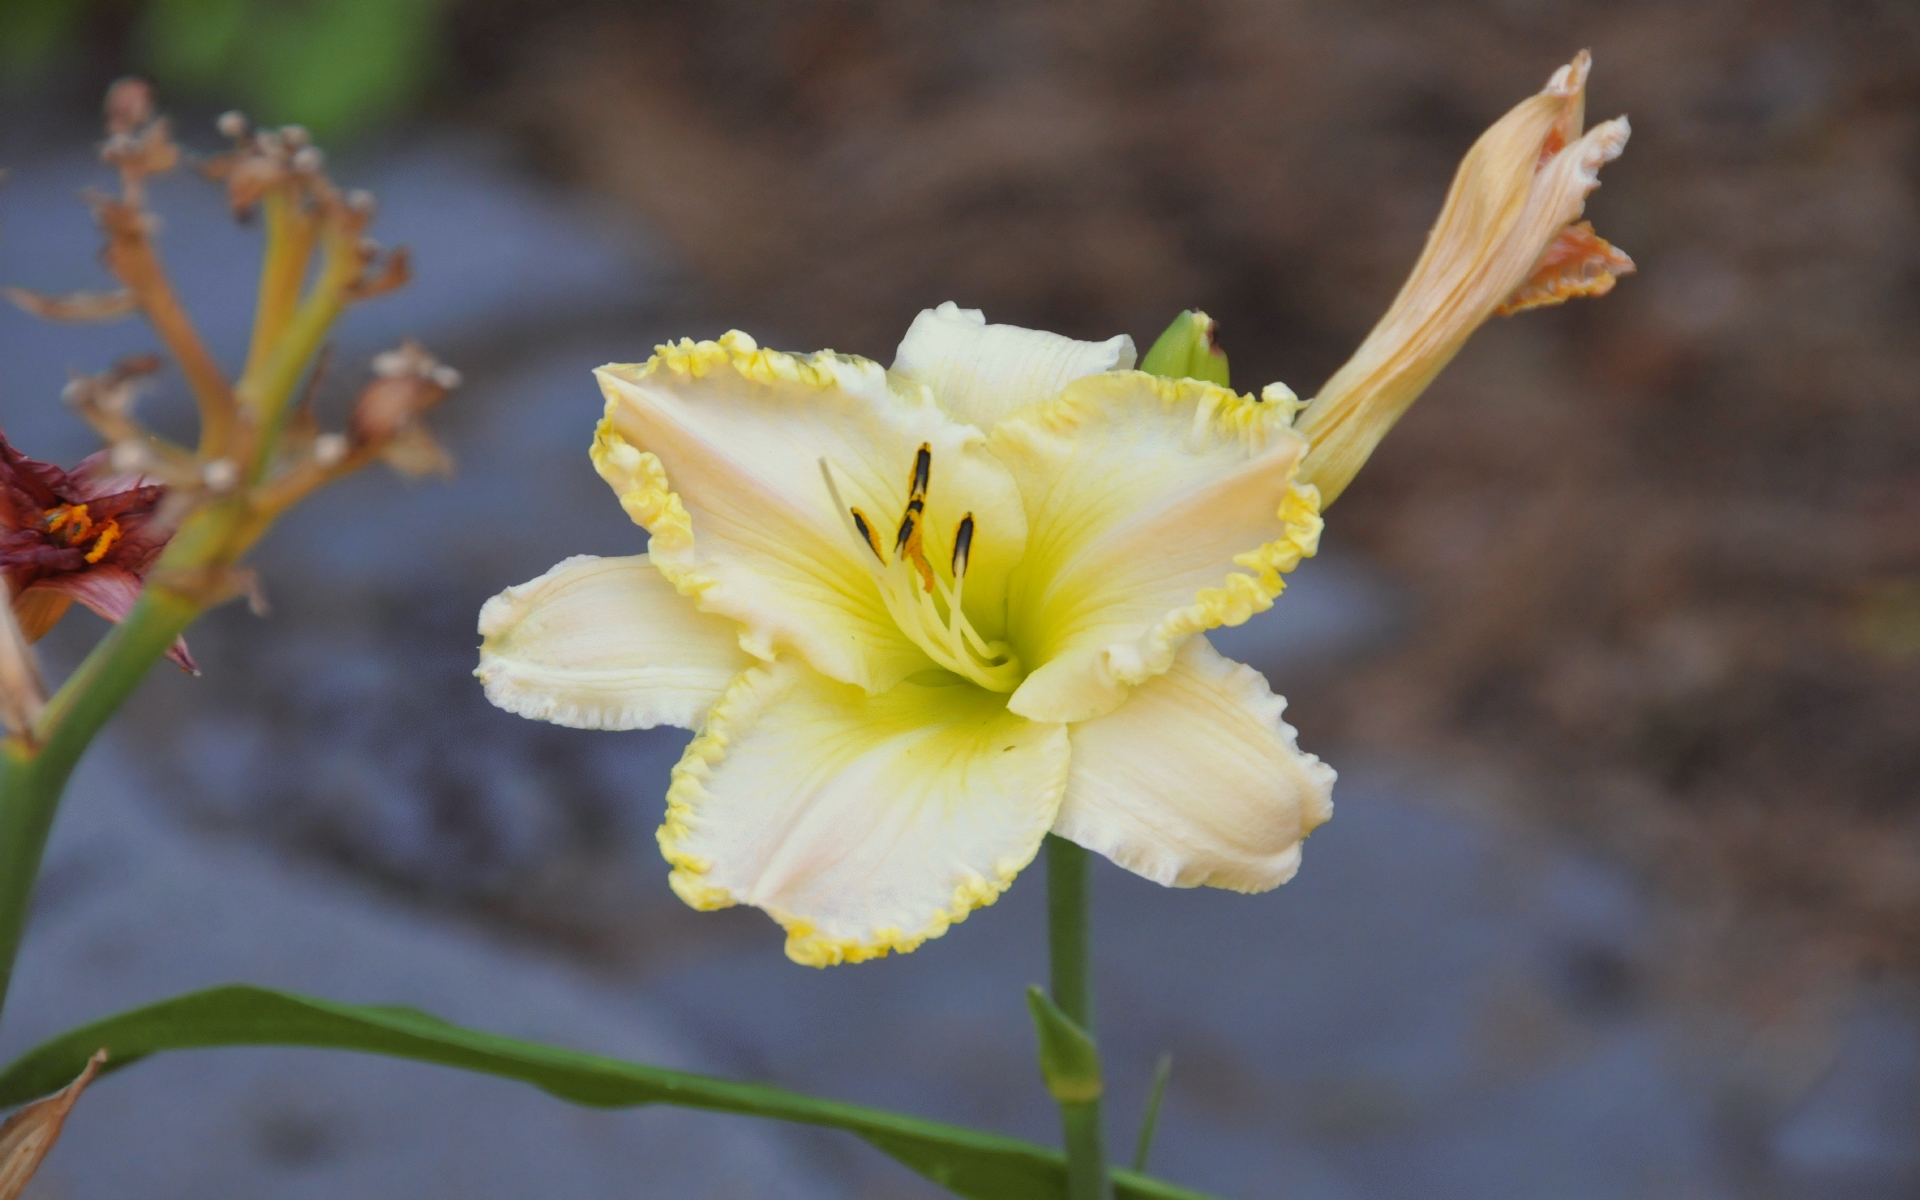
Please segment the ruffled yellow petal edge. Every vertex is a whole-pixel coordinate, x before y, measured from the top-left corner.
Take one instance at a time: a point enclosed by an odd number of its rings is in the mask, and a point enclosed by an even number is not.
[[[1318,488],[1290,480],[1287,495],[1274,515],[1286,528],[1281,537],[1233,557],[1232,562],[1253,574],[1230,574],[1222,586],[1199,590],[1192,605],[1170,612],[1148,636],[1169,648],[1148,674],[1159,675],[1171,667],[1173,655],[1190,635],[1221,626],[1238,625],[1269,608],[1287,586],[1284,577],[1317,552],[1324,525]],[[1196,432],[1205,421],[1222,437],[1237,437],[1256,450],[1275,427],[1291,428],[1292,409],[1196,380],[1176,380],[1151,377],[1170,408],[1185,404],[1188,394],[1199,392],[1194,420]],[[1301,460],[1296,458],[1292,470],[1297,473]]]
[[[739,902],[727,889],[704,882],[713,865],[710,860],[687,851],[681,843],[692,833],[712,770],[726,755],[731,744],[756,724],[767,700],[759,688],[766,672],[751,668],[737,677],[711,709],[706,721],[672,772],[665,817],[655,837],[670,866],[669,885],[686,904],[702,912],[732,907]],[[808,919],[775,907],[761,906],[787,933],[786,955],[800,965],[819,967],[858,963],[915,950],[925,942],[941,936],[975,910],[992,905],[1037,856],[1039,841],[1031,851],[994,862],[991,876],[975,873],[957,885],[947,906],[933,914],[924,928],[910,932],[894,927],[878,929],[870,939],[838,938],[823,934]],[[1065,793],[1067,776],[1064,770],[1043,803],[1056,810]]]
[[[1295,570],[1303,559],[1316,555],[1324,523],[1319,511],[1319,492],[1314,486],[1290,483],[1287,496],[1275,515],[1288,527],[1284,535],[1251,551],[1234,556],[1233,562],[1254,574],[1230,574],[1221,586],[1201,589],[1192,604],[1172,611],[1130,647],[1111,647],[1105,654],[1106,669],[1118,682],[1131,686],[1169,671],[1181,646],[1192,636],[1221,626],[1235,626],[1270,608],[1286,587],[1285,575]]]
[[[693,550],[695,537],[689,512],[669,483],[665,467],[657,455],[639,449],[616,431],[613,420],[619,401],[609,394],[589,454],[594,466],[613,491],[626,514],[650,533],[649,552],[654,564],[681,594],[698,604],[703,593],[717,581],[683,561]],[[698,379],[719,370],[732,370],[748,380],[765,384],[788,382],[821,392],[843,385],[844,370],[879,371],[877,364],[826,350],[805,356],[761,348],[749,334],[733,329],[712,342],[686,339],[657,346],[653,357],[638,367],[602,368],[633,373],[627,377],[636,381],[662,372]],[[764,635],[742,626],[741,647],[753,656],[771,661],[776,649]]]
[[[1101,670],[1112,683],[1129,688],[1170,669],[1181,646],[1192,635],[1223,626],[1235,626],[1270,608],[1286,587],[1284,576],[1317,552],[1323,528],[1318,488],[1292,480],[1308,447],[1305,438],[1292,428],[1291,393],[1275,384],[1267,390],[1272,399],[1260,399],[1200,380],[1159,377],[1138,372],[1115,372],[1076,381],[1059,399],[1020,411],[995,432],[1010,435],[1020,421],[1031,420],[1052,432],[1070,436],[1077,428],[1111,418],[1104,402],[1110,387],[1143,385],[1169,413],[1192,407],[1190,440],[1199,443],[1214,439],[1242,444],[1251,454],[1260,452],[1276,437],[1296,440],[1300,450],[1289,467],[1290,482],[1275,517],[1285,526],[1280,537],[1233,556],[1231,562],[1252,574],[1229,573],[1221,585],[1199,589],[1191,603],[1171,610],[1134,640],[1109,645],[1101,651]],[[1027,711],[1017,694],[1011,708],[1035,719],[1053,719],[1059,715]]]
[[[1285,575],[1318,552],[1324,522],[1319,514],[1319,489],[1307,484],[1288,484],[1285,500],[1277,514],[1286,525],[1286,534],[1232,560],[1255,574],[1231,574],[1219,588],[1203,588],[1194,595],[1194,603],[1168,613],[1145,635],[1153,650],[1142,658],[1145,670],[1115,675],[1131,685],[1165,672],[1189,636],[1243,623],[1258,612],[1266,612],[1286,589]]]

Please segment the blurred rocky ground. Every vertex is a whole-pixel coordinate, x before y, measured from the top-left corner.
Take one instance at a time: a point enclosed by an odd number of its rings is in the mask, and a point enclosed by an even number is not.
[[[1920,561],[1914,363],[1916,156],[1911,9],[1892,7],[1490,5],[1427,15],[1361,5],[563,5],[534,10],[476,0],[450,41],[486,100],[335,158],[339,177],[381,196],[380,237],[415,249],[418,283],[353,315],[322,398],[344,404],[373,352],[410,332],[469,378],[435,420],[462,466],[451,485],[359,477],[286,521],[257,556],[273,614],[220,610],[194,631],[204,679],[156,675],[72,797],[4,1036],[8,1052],[75,1021],[185,987],[240,977],[366,1001],[419,1003],[454,1018],[1049,1138],[1018,989],[1044,972],[1039,876],[902,961],[816,973],[787,964],[758,913],[693,914],[670,896],[651,836],[682,734],[581,734],[498,714],[469,678],[480,601],[567,554],[641,547],[583,454],[598,405],[587,368],[739,324],[774,346],[834,345],[884,358],[916,308],[952,297],[1001,319],[1145,340],[1185,305],[1220,316],[1242,387],[1281,377],[1307,394],[1384,309],[1471,137],[1582,43],[1598,60],[1592,114],[1632,113],[1637,137],[1589,211],[1643,266],[1609,298],[1495,325],[1443,377],[1332,516],[1327,544],[1271,614],[1220,640],[1290,695],[1304,742],[1343,768],[1338,808],[1293,885],[1263,899],[1163,891],[1112,870],[1098,876],[1102,1019],[1115,1082],[1112,1143],[1125,1148],[1154,1057],[1177,1059],[1155,1168],[1231,1196],[1904,1197],[1920,1184],[1920,1041],[1912,979],[1920,885],[1913,798]],[[92,1092],[47,1173],[55,1194],[526,1195],[518,1160],[559,1163],[541,1194],[691,1196],[702,1165],[739,1150],[733,1195],[928,1196],[932,1191],[849,1140],[664,1113],[578,1114],[507,1084],[402,1067],[227,1052],[157,1061]],[[83,126],[36,109],[1,146],[0,281],[50,289],[96,285]],[[0,312],[0,425],[31,454],[70,461],[93,447],[55,399],[67,373],[152,344],[138,325],[59,329]],[[240,357],[256,248],[203,183],[164,185],[165,250],[217,353]],[[80,614],[42,644],[55,671],[76,661],[99,627]],[[187,412],[170,381],[146,411]]]

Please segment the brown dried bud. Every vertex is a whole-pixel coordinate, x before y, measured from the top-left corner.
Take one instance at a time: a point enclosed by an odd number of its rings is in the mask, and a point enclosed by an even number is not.
[[[311,144],[310,134],[301,126],[287,126],[278,130],[265,129],[248,132],[246,122],[238,113],[222,118],[222,131],[235,133],[235,149],[208,161],[203,169],[209,177],[226,182],[230,205],[237,217],[244,219],[267,193],[282,187],[293,187],[323,205],[331,197],[334,189],[324,173],[324,153]]]
[[[378,445],[390,442],[403,430],[413,425],[421,415],[442,401],[460,381],[459,373],[441,364],[418,343],[408,340],[398,349],[381,353],[372,362],[376,377],[360,394],[349,422],[355,444]]]
[[[115,134],[102,145],[101,159],[134,180],[164,173],[173,169],[179,162],[179,148],[171,139],[168,123],[164,119],[153,122],[138,134]]]
[[[151,86],[142,80],[129,78],[118,81],[108,91],[105,103],[107,138],[101,148],[101,159],[119,170],[128,202],[138,205],[141,201],[142,181],[147,177],[170,171],[179,163],[180,151],[172,139],[167,121],[156,115]]]
[[[398,247],[377,261],[377,268],[370,263],[370,269],[349,291],[350,298],[356,301],[364,300],[388,293],[405,285],[411,278],[410,254],[405,247]],[[371,212],[370,205],[366,212]]]
[[[230,207],[236,216],[244,216],[270,191],[284,182],[290,174],[284,163],[270,156],[248,153],[240,153],[209,164],[209,172],[226,181]]]
[[[353,446],[372,450],[402,473],[415,476],[452,473],[452,462],[419,418],[462,382],[458,371],[439,362],[418,343],[408,340],[398,349],[377,355],[372,364],[376,377],[361,393],[348,424]]]
[[[152,87],[146,80],[129,77],[120,79],[110,86],[103,104],[108,135],[129,135],[139,131],[155,119]]]

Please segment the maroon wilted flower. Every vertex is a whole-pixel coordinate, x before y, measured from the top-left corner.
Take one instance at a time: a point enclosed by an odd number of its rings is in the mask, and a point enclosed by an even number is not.
[[[165,545],[170,532],[154,522],[165,489],[137,475],[113,474],[103,451],[84,460],[71,472],[19,453],[0,432],[0,572],[6,579],[16,620],[29,640],[38,640],[76,601],[108,620],[118,622],[132,609],[145,575]],[[183,639],[176,642],[169,656],[183,668],[198,673]]]

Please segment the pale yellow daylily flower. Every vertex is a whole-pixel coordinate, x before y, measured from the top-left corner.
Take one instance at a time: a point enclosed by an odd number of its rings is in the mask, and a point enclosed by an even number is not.
[[[660,347],[649,362],[597,371],[607,404],[591,457],[631,517],[650,532],[648,554],[620,559],[575,557],[484,606],[480,676],[493,703],[522,715],[585,728],[628,729],[670,724],[699,730],[673,774],[660,840],[677,894],[699,909],[752,903],[781,922],[792,959],[820,966],[911,950],[1003,892],[1051,830],[1161,884],[1266,891],[1298,871],[1302,840],[1330,815],[1334,771],[1297,747],[1283,704],[1259,674],[1216,653],[1204,633],[1271,608],[1287,574],[1318,547],[1319,493],[1297,476],[1319,457],[1327,480],[1363,460],[1382,406],[1404,408],[1402,377],[1431,373],[1429,342],[1482,319],[1523,285],[1560,227],[1543,231],[1513,283],[1486,305],[1407,298],[1383,324],[1415,331],[1370,339],[1358,357],[1398,363],[1321,394],[1333,411],[1312,443],[1293,425],[1297,406],[1280,384],[1255,397],[1135,371],[1130,338],[1093,343],[987,322],[949,303],[916,318],[889,370],[859,357],[765,351],[743,332]],[[1482,246],[1436,232],[1452,265],[1415,271],[1477,279],[1517,249],[1510,222],[1481,217]],[[1567,117],[1561,102],[1531,151],[1537,158]],[[1563,98],[1580,62],[1546,93]],[[1478,182],[1449,203],[1473,209]]]
[[[674,773],[661,840],[678,894],[699,908],[754,903],[786,926],[791,957],[818,966],[912,949],[1001,894],[1052,829],[1162,883],[1267,890],[1295,873],[1303,837],[1328,816],[1332,771],[1300,750],[1263,678],[1215,653],[1201,633],[1269,608],[1287,572],[1315,548],[1320,526],[1312,492],[1292,482],[1307,443],[1290,428],[1290,411],[1209,384],[1134,373],[1130,339],[1091,343],[1000,325],[949,304],[919,316],[892,368],[829,352],[804,357],[763,350],[744,334],[662,347],[646,365],[602,368],[607,405],[592,457],[628,512],[652,533],[647,556],[575,559],[487,604],[480,674],[494,703],[529,716],[598,729],[673,724],[701,730]]]
[[[1621,154],[1631,130],[1625,117],[1605,121],[1582,133],[1589,55],[1584,50],[1554,74],[1540,93],[1522,102],[1486,131],[1464,157],[1423,253],[1391,307],[1351,359],[1338,370],[1304,411],[1297,425],[1314,443],[1300,478],[1317,486],[1326,506],[1340,495],[1380,440],[1481,324],[1493,315],[1558,303],[1577,295],[1602,295],[1634,267],[1632,260],[1577,221],[1586,196],[1598,185],[1598,169]]]

